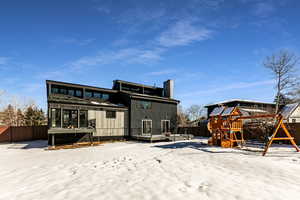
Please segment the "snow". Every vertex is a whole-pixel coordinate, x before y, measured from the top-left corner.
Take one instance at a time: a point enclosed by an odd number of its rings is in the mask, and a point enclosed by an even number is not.
[[[50,151],[45,149],[47,145],[45,141],[40,141],[0,145],[0,199],[19,200],[28,200],[37,199],[41,200],[80,199],[131,199],[195,199],[199,200],[208,199],[236,199],[240,200],[247,199],[300,199],[300,153],[296,153],[290,146],[272,147],[266,157],[261,157],[261,149],[257,149],[255,146],[244,149],[228,149],[206,146],[207,139],[196,138],[188,141],[151,143],[129,142],[123,142],[109,143],[93,147]]]

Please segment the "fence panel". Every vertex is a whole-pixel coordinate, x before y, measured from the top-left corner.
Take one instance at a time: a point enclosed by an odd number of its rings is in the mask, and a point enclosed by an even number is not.
[[[1,126],[0,129],[0,142],[9,142],[10,140],[10,131],[9,126]]]
[[[48,139],[48,131],[47,133],[48,127],[46,126],[36,126],[32,127],[33,129],[33,139],[36,140],[44,140]]]
[[[0,127],[0,142],[16,142],[32,140],[37,140],[46,139],[48,138],[47,127],[48,126],[25,126],[15,127],[4,126]]]

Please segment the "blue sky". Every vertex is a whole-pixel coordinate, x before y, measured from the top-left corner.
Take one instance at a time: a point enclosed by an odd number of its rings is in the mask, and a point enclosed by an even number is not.
[[[184,107],[194,104],[205,104],[233,98],[251,99],[272,102],[274,95],[272,76],[262,65],[263,58],[273,52],[283,48],[298,53],[300,44],[299,36],[300,32],[299,20],[300,0],[189,0],[185,1],[177,0],[153,1],[133,0],[54,0],[50,1],[32,0],[23,1],[11,0],[1,0],[0,8],[0,90],[5,90],[6,94],[15,95],[22,99],[32,99],[45,109],[46,99],[45,80],[49,79],[111,88],[113,79],[120,79],[147,84],[160,86],[164,80],[175,79],[175,95],[181,102]]]

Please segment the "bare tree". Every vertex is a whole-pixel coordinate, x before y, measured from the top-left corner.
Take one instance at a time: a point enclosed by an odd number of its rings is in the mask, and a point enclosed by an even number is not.
[[[2,90],[0,90],[0,106],[2,106],[3,101],[4,91]]]
[[[298,65],[299,58],[294,54],[293,53],[286,50],[282,50],[270,56],[266,57],[263,64],[267,69],[271,70],[271,71],[273,75],[276,80],[276,97],[279,97],[288,93],[288,90],[292,89],[296,84],[295,74],[296,68],[297,63]],[[275,98],[276,104],[276,113],[278,113],[280,104],[280,98]]]
[[[204,117],[205,115],[205,108],[203,106],[199,105],[191,105],[186,111],[187,114],[190,121],[191,119],[191,121],[201,118],[199,117]]]
[[[188,117],[186,113],[182,107],[181,105],[178,106],[177,117],[177,122],[178,126],[184,127],[185,126],[186,126],[188,121]]]

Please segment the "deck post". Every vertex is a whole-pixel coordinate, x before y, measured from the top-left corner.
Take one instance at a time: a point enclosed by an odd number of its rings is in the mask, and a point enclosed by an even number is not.
[[[51,134],[52,140],[52,147],[55,147],[55,138],[54,134]]]

